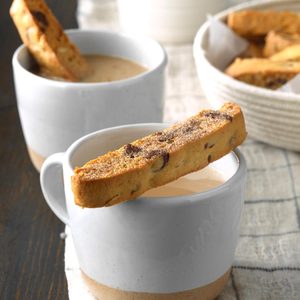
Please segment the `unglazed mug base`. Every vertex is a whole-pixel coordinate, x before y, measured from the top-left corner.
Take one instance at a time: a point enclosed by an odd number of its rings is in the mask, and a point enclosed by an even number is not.
[[[27,146],[28,152],[32,163],[37,171],[40,172],[43,163],[46,159],[46,158],[42,156],[33,150],[31,147]]]
[[[225,286],[230,276],[231,268],[215,281],[204,286],[190,290],[174,293],[165,294],[133,292],[123,291],[106,286],[97,282],[89,277],[81,270],[81,275],[86,285],[92,294],[99,300],[103,299],[108,300],[182,300],[186,299],[191,300],[212,300],[216,298],[221,292]]]

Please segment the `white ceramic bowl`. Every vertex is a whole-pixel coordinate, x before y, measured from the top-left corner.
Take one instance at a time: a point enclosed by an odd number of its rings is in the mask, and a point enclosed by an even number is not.
[[[292,150],[300,151],[300,95],[270,90],[250,85],[234,79],[226,75],[223,71],[216,68],[213,64],[206,56],[207,43],[210,23],[206,22],[199,30],[195,38],[193,51],[198,74],[204,93],[214,108],[228,101],[232,101],[241,105],[245,115],[247,128],[249,136],[272,145]],[[300,1],[296,0],[275,1],[268,0],[264,1],[253,1],[248,4],[244,4],[236,6],[217,15],[217,19],[224,21],[230,12],[248,9],[269,10],[279,10],[300,11]]]

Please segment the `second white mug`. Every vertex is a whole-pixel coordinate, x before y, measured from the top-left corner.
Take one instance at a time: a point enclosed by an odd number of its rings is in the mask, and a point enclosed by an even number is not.
[[[67,32],[70,38],[80,49],[83,54],[103,55],[121,57],[135,62],[145,67],[147,71],[136,76],[123,80],[108,82],[90,83],[57,81],[38,76],[31,71],[32,60],[26,47],[22,46],[17,49],[13,57],[13,65],[14,77],[18,108],[24,135],[29,152],[34,165],[39,170],[43,161],[50,155],[54,153],[64,151],[78,138],[91,132],[108,127],[132,123],[161,122],[163,117],[164,75],[167,59],[164,49],[154,40],[144,37],[134,37],[129,35],[107,31],[71,30]]]

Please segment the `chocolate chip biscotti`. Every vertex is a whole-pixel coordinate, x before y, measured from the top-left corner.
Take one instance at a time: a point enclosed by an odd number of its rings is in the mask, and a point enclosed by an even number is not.
[[[270,57],[270,60],[275,61],[296,61],[300,62],[300,45],[293,45],[286,48]]]
[[[300,34],[300,15],[292,12],[284,11],[268,11],[248,10],[243,11],[233,12],[228,16],[227,23],[229,27],[239,35],[246,38],[258,40],[256,39],[264,38],[269,32],[273,30],[277,32],[289,34]]]
[[[265,39],[265,45],[263,51],[264,58],[265,57],[269,57],[279,52],[288,47],[293,45],[300,44],[300,34],[295,34],[291,35],[282,33],[274,32],[276,31],[272,31],[267,34],[267,35]]]
[[[251,43],[250,41],[248,48],[238,57],[243,58],[262,58],[263,56],[263,49],[264,49],[262,44],[255,43]]]
[[[74,174],[72,178],[72,188],[76,204],[83,207],[96,207],[109,206],[138,197],[147,190],[165,184],[191,172],[201,169],[228,153],[242,143],[246,137],[246,132],[243,114],[239,106],[232,103],[225,103],[220,110],[204,110],[183,122],[174,125],[162,131],[157,132],[123,146],[119,149],[106,154],[88,162],[84,166],[75,168]]]
[[[43,0],[14,0],[10,9],[10,13],[20,34],[21,38],[43,71],[50,76],[60,78],[71,81],[78,81],[86,75],[88,71],[88,67],[86,62],[80,54],[76,46],[71,42],[63,31],[59,23]]]
[[[238,58],[227,68],[225,72],[230,76],[238,80],[254,85],[261,87],[264,87],[272,89],[277,89],[295,76],[300,72],[300,62],[287,61],[274,61],[267,59],[261,59],[257,58],[249,59],[240,59]]]

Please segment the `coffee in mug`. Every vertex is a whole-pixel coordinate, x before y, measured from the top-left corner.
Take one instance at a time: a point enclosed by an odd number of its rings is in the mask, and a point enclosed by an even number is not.
[[[83,55],[83,56],[89,67],[89,71],[86,76],[79,82],[92,83],[109,82],[127,79],[138,75],[143,73],[147,71],[147,68],[131,60],[120,57],[111,56],[105,55]],[[40,76],[50,79],[56,80],[63,81],[64,79],[51,76],[46,70],[42,69],[33,70],[33,72]]]
[[[179,178],[176,180],[169,183],[150,190],[143,194],[144,197],[162,197],[185,196],[190,195],[201,192],[207,191],[214,188],[219,186],[225,182],[226,178],[223,174],[210,166],[209,166],[201,170],[191,173]]]

